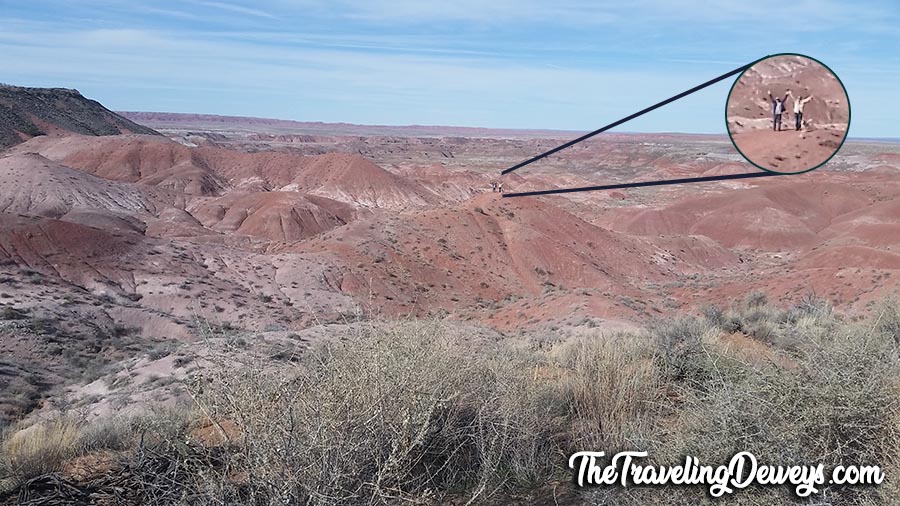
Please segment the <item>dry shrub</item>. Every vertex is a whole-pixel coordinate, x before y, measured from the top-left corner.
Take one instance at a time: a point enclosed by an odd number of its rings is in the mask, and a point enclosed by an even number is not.
[[[900,302],[895,297],[881,302],[876,308],[874,312],[874,316],[873,331],[894,337],[895,341],[900,345]]]
[[[388,325],[363,325],[348,343],[327,344],[310,352],[298,366],[276,367],[252,359],[236,367],[215,368],[198,383],[200,404],[213,420],[231,420],[241,429],[236,446],[231,469],[248,478],[243,500],[320,504],[388,503],[402,499],[417,500],[454,491],[478,499],[510,487],[527,485],[548,474],[555,462],[548,458],[558,429],[547,423],[559,417],[551,385],[542,384],[530,373],[536,364],[535,354],[485,343],[466,343],[446,332],[446,326],[437,321]]]
[[[814,311],[782,311],[757,305],[756,310],[774,316],[790,312],[789,324],[777,324],[780,330],[794,329],[790,350],[773,350],[789,358],[785,361],[763,360],[746,363],[736,359],[714,334],[696,334],[700,327],[690,321],[656,328],[660,342],[680,342],[697,337],[689,357],[707,365],[697,367],[705,381],[679,382],[677,375],[669,386],[678,394],[672,397],[673,419],[658,432],[656,444],[645,447],[654,463],[673,465],[690,455],[714,465],[725,463],[738,451],[752,451],[762,463],[780,465],[823,463],[828,470],[836,465],[878,465],[885,469],[888,483],[879,487],[829,487],[821,494],[805,501],[793,496],[790,487],[759,487],[737,492],[724,500],[728,503],[759,505],[805,503],[838,505],[883,504],[898,487],[890,483],[892,474],[899,471],[897,453],[900,448],[900,384],[897,379],[900,367],[893,309],[876,312],[871,319],[855,323],[842,320],[819,304]],[[712,502],[701,487],[669,487],[663,492],[657,488],[595,490],[595,503],[652,504]],[[663,354],[664,370],[682,370],[687,356],[671,352]]]
[[[826,302],[807,296],[791,309],[781,309],[770,304],[765,293],[754,291],[742,300],[731,305],[726,310],[716,306],[704,306],[701,310],[703,320],[711,326],[725,333],[742,333],[759,341],[783,350],[793,350],[802,336],[797,335],[798,327],[813,321],[823,325],[826,321],[831,325],[835,324],[833,308]]]
[[[733,370],[733,359],[722,353],[718,344],[721,331],[705,320],[687,316],[682,316],[671,320],[659,320],[650,330],[651,341],[657,350],[657,366],[669,386],[678,390],[686,388],[701,391],[719,387],[721,369]]]

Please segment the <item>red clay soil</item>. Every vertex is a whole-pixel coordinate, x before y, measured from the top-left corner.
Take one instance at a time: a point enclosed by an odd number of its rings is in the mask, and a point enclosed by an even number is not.
[[[137,183],[165,188],[189,195],[219,195],[224,189],[227,183],[214,173],[196,152],[187,147],[160,136],[129,136],[102,137],[72,136],[62,138],[38,137],[15,148],[16,152],[36,152],[47,158],[79,170],[113,181]]]
[[[108,273],[118,280],[129,267],[128,257],[136,250],[138,234],[126,235],[62,221],[20,217],[0,212],[0,260],[10,261],[55,274],[67,280],[79,283],[83,286],[91,284],[88,280]]]
[[[792,129],[787,131],[777,131],[768,129],[743,132],[733,136],[735,144],[749,160],[765,169],[786,173],[802,172],[817,167],[828,160],[840,146],[844,136],[844,131],[829,130],[797,131]]]
[[[310,193],[357,205],[362,207],[400,209],[440,203],[442,199],[419,185],[404,178],[394,175],[361,156],[334,153],[313,157],[306,157],[303,161],[302,168],[292,180],[283,187],[283,189]]]
[[[343,265],[341,288],[360,297],[375,296],[376,305],[395,311],[442,308],[452,311],[477,306],[480,301],[498,301],[527,294],[533,296],[555,289],[578,286],[621,293],[636,293],[643,283],[664,281],[675,276],[672,267],[664,264],[665,250],[648,241],[596,227],[562,210],[553,199],[502,199],[498,194],[484,194],[459,207],[364,219],[295,246],[292,250],[328,254]],[[737,262],[736,257],[706,239],[683,238],[680,244],[664,241],[670,247],[706,250],[702,255],[692,252],[684,255],[686,263],[695,262],[694,269],[706,262]]]
[[[798,185],[797,178],[815,179],[814,175],[792,177],[791,182],[775,183],[742,191],[687,200],[659,209],[640,211],[621,221],[615,228],[625,233],[645,235],[704,235],[727,247],[749,247],[766,250],[796,249],[814,246],[818,242],[817,233],[836,217],[871,203],[873,199],[866,192],[837,183],[813,182]]]
[[[246,153],[214,147],[191,148],[157,136],[131,136],[99,137],[36,138],[16,148],[16,152],[37,152],[50,159],[109,180],[140,183],[164,188],[194,196],[217,196],[232,188],[244,191],[267,191],[281,189],[318,195],[364,207],[397,209],[438,203],[442,200],[432,192],[413,182],[390,173],[358,155],[336,154],[309,156],[274,152]]]
[[[153,213],[170,206],[184,206],[185,195],[144,185],[122,184],[85,173],[49,160],[37,154],[21,154],[14,152],[0,157],[0,189],[0,212],[25,214],[59,218],[75,210],[97,212],[122,216],[138,213]]]
[[[800,286],[835,295],[843,302],[863,301],[893,287],[889,274],[896,271],[900,183],[887,148],[859,157],[873,162],[863,171],[826,171],[754,181],[553,197],[505,199],[489,191],[492,171],[452,169],[429,160],[385,168],[355,154],[304,155],[268,151],[247,153],[215,146],[189,147],[159,137],[127,136],[104,138],[77,136],[59,139],[35,138],[11,150],[0,162],[0,214],[6,217],[0,229],[0,256],[17,265],[48,273],[94,293],[139,293],[143,298],[126,318],[139,322],[139,313],[188,317],[199,312],[255,329],[274,324],[301,328],[311,318],[364,308],[392,315],[444,311],[504,328],[577,318],[602,318],[608,322],[636,321],[668,308],[689,307],[760,287],[787,298]],[[586,170],[537,170],[504,178],[507,190],[556,187],[628,179],[645,163],[652,169],[638,177],[724,174],[754,171],[748,164],[736,162],[726,140],[679,147],[681,140],[625,136],[623,141],[596,143],[587,152],[607,154],[623,170],[591,167],[589,154],[581,153]],[[844,278],[835,289],[835,277],[849,268],[861,268],[869,262],[878,281]],[[781,132],[779,138],[795,138],[795,132]]]
[[[191,214],[204,226],[219,232],[260,237],[274,241],[294,242],[311,237],[348,223],[355,218],[356,212],[354,208],[346,204],[322,197],[300,194],[293,192],[257,192],[248,194],[232,193],[224,197],[213,199],[207,199],[191,210]]]

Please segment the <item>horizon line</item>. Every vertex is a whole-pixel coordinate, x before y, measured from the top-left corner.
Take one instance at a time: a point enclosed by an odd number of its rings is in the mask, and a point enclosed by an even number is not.
[[[140,111],[114,110],[118,114],[158,114],[255,120],[264,120],[288,123],[305,124],[340,125],[358,127],[409,128],[447,128],[495,131],[530,132],[534,133],[543,132],[565,134],[582,134],[590,130],[575,130],[551,128],[509,127],[496,127],[461,125],[420,124],[394,124],[354,123],[342,121],[301,120],[270,117],[221,114],[165,111]],[[716,133],[661,131],[607,131],[614,135],[673,135],[719,137],[729,138],[727,132]],[[848,135],[847,141],[863,141],[900,142],[900,137],[860,137]]]

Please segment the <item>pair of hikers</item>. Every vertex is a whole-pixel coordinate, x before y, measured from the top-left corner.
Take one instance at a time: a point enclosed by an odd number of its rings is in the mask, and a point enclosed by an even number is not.
[[[503,193],[503,183],[501,182],[493,181],[491,182],[492,192],[496,192]]]
[[[769,98],[773,106],[773,130],[781,131],[782,116],[788,97],[793,96],[792,91],[788,90],[783,98],[773,96],[770,90],[768,93]],[[793,109],[795,120],[795,130],[799,131],[802,127],[803,110],[806,103],[807,103],[814,97],[810,95],[804,98],[802,96],[794,97]]]

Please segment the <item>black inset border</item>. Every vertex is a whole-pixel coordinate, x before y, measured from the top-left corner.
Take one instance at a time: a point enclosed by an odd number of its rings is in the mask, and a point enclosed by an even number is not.
[[[660,180],[617,184],[571,188],[532,191],[528,192],[509,193],[503,194],[503,197],[516,197],[571,193],[580,192],[656,186],[709,182],[715,181],[734,180],[755,178],[788,175],[792,174],[787,174],[766,171],[761,172],[708,176],[667,180]]]
[[[725,117],[725,123],[726,131],[732,144],[741,156],[750,164],[762,170],[770,172],[774,174],[801,174],[815,170],[829,162],[840,150],[849,136],[850,126],[852,119],[852,108],[847,90],[843,82],[837,74],[829,67],[824,63],[817,59],[800,53],[776,53],[760,58],[747,66],[736,79],[729,90],[726,100]],[[847,101],[848,113],[848,119],[847,128],[839,145],[831,155],[819,164],[803,171],[791,172],[781,172],[759,165],[742,152],[735,141],[732,133],[728,125],[728,109],[727,105],[730,99],[736,85],[746,70],[763,61],[777,56],[795,56],[802,57],[815,62],[821,65],[835,77],[842,88]]]

